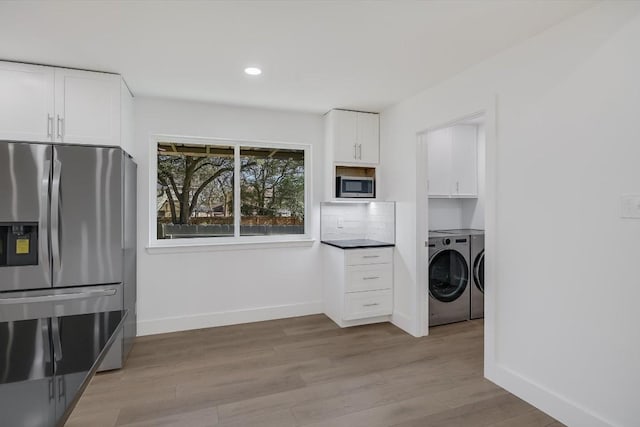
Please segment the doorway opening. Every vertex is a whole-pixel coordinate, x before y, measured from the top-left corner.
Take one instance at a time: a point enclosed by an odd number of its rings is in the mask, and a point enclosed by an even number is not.
[[[485,245],[487,185],[486,172],[487,132],[488,115],[485,111],[467,115],[455,120],[429,128],[419,134],[417,226],[418,230],[418,267],[419,307],[422,335],[428,335],[430,328],[452,323],[472,321],[482,326],[485,312]]]

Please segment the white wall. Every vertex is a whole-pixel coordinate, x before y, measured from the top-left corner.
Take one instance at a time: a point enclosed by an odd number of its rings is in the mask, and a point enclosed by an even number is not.
[[[640,194],[640,83],[640,2],[602,2],[582,14],[393,107],[381,114],[383,174],[395,177],[386,184],[382,198],[398,201],[395,273],[394,315],[403,316],[400,323],[416,334],[420,333],[420,310],[414,302],[427,283],[416,283],[420,251],[418,231],[424,228],[416,220],[417,193],[417,133],[495,105],[495,132],[487,130],[487,279],[487,302],[485,375],[571,426],[637,426],[640,419],[637,388],[640,383],[640,330],[638,326],[640,238],[640,221],[620,219],[620,194]]]
[[[388,243],[395,243],[395,202],[368,202],[364,203],[358,202],[351,203],[339,202],[327,202],[321,204],[321,240],[340,240],[365,239]]]
[[[145,247],[149,239],[149,154],[150,134],[165,134],[312,144],[313,178],[313,205],[310,211],[311,233],[315,239],[319,239],[319,204],[321,196],[324,129],[321,115],[266,110],[135,97],[135,157],[138,163],[138,202],[139,206],[138,227],[139,250],[138,255],[138,330],[141,335],[322,312],[322,273],[318,240],[311,246],[208,251],[184,250],[165,251],[156,249],[152,254]]]

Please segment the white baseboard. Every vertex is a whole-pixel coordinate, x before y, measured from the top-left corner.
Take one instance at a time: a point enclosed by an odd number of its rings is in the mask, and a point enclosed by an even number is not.
[[[560,421],[564,424],[571,427],[615,427],[616,425],[570,400],[538,384],[503,366],[496,364],[485,364],[485,374],[486,378],[513,394]]]
[[[137,330],[139,336],[213,327],[270,320],[323,313],[323,304],[321,300],[316,302],[303,303],[238,310],[190,315],[138,321]]]
[[[416,333],[415,329],[415,325],[412,319],[406,314],[394,311],[391,317],[391,323],[403,330],[409,334],[415,337],[420,337]]]

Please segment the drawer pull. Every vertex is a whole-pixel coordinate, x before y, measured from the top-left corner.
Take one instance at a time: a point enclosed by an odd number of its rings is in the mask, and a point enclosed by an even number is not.
[[[368,304],[363,304],[363,307],[371,307],[380,305],[380,303],[372,303]]]
[[[373,280],[380,279],[380,276],[373,276],[369,277],[363,277],[363,280]]]
[[[363,258],[378,258],[381,256],[377,255],[367,255],[363,256]]]

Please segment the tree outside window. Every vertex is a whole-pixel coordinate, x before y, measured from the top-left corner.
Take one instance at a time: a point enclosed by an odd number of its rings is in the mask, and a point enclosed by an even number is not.
[[[305,192],[305,151],[277,148],[241,147],[239,171],[235,171],[235,146],[182,144],[168,141],[157,143],[157,194],[156,201],[157,223],[157,238],[162,239],[299,234],[304,234]],[[238,220],[234,217],[234,200],[240,196],[240,228],[236,230]],[[234,176],[240,176],[239,194],[235,194]]]

